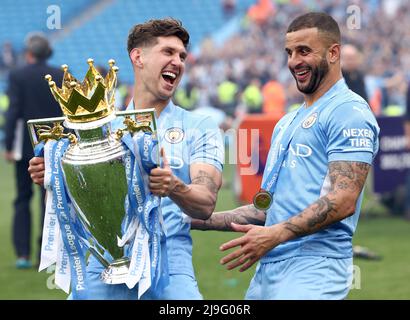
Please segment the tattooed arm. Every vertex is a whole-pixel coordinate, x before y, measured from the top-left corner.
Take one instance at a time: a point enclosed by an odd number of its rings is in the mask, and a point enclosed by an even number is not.
[[[210,218],[206,220],[192,219],[191,224],[191,229],[204,230],[232,231],[233,231],[231,223],[234,223],[244,225],[248,224],[259,225],[264,225],[266,217],[266,212],[257,209],[252,205],[247,205],[231,210],[227,211],[219,212],[212,214]]]
[[[163,166],[151,170],[149,181],[150,190],[154,194],[163,197],[168,197],[176,203],[185,213],[193,218],[205,220],[209,218],[214,210],[217,198],[217,192],[219,191],[222,181],[222,175],[220,171],[212,165],[204,163],[195,163],[190,165],[190,172],[191,184],[186,184],[180,179],[174,175],[166,157],[165,151],[162,147],[160,152],[163,162]]]
[[[320,198],[315,202],[296,216],[283,223],[284,229],[288,231],[287,240],[298,237],[314,233],[319,230],[334,223],[353,215],[356,209],[356,203],[364,185],[370,166],[369,164],[360,162],[336,161],[329,164],[329,174],[331,185],[331,189],[329,193]]]
[[[217,193],[220,188],[222,180],[221,172],[212,165],[203,163],[194,163],[190,167],[191,184],[186,184],[175,176],[174,186],[170,192],[169,196],[185,213],[193,218],[202,219],[208,219],[214,210],[217,198]]]
[[[221,246],[221,250],[226,250],[235,247],[239,247],[235,251],[224,257],[221,261],[222,265],[228,263],[227,269],[231,269],[241,266],[240,271],[244,271],[251,266],[270,250],[282,243],[298,237],[300,237],[314,233],[334,223],[344,219],[354,214],[357,200],[363,188],[370,166],[371,165],[361,162],[338,161],[329,163],[329,175],[331,184],[331,188],[330,192],[320,198],[297,215],[286,221],[267,227],[263,227],[252,225],[240,225],[232,224],[232,230],[247,233],[241,237],[230,241]]]
[[[163,168],[159,167],[151,170],[150,179],[150,189],[153,194],[163,197],[167,196],[177,204],[185,213],[193,218],[202,219],[208,219],[214,210],[217,198],[217,193],[220,188],[222,180],[221,172],[217,168],[212,165],[203,163],[195,163],[190,166],[190,170],[191,184],[186,184],[180,179],[173,174],[168,162],[164,149],[161,149],[161,154],[163,161]]]

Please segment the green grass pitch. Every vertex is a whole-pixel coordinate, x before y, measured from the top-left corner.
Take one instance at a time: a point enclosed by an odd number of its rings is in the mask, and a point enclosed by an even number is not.
[[[410,299],[410,251],[409,247],[410,239],[410,223],[399,218],[393,218],[381,215],[375,218],[361,217],[353,243],[368,247],[383,256],[382,261],[370,261],[355,259],[356,271],[359,270],[359,279],[355,278],[355,287],[349,294],[349,299]],[[14,167],[0,159],[0,201],[1,205],[0,218],[0,299],[66,299],[66,294],[60,290],[54,288],[52,274],[44,271],[40,273],[35,269],[25,270],[16,270],[14,266],[15,258],[11,241],[12,203],[15,194],[14,189]],[[243,299],[246,289],[253,274],[254,268],[243,273],[236,271],[228,271],[218,263],[223,254],[217,249],[222,243],[235,237],[235,233],[193,231],[194,254],[194,265],[200,289],[205,299]],[[227,185],[220,191],[218,199],[217,210],[224,210],[234,208],[236,204],[230,183],[232,175],[233,166],[226,166],[224,174]],[[33,247],[36,242],[39,222],[39,200],[37,191],[32,207],[34,212],[33,221]],[[32,248],[35,253],[37,248]]]

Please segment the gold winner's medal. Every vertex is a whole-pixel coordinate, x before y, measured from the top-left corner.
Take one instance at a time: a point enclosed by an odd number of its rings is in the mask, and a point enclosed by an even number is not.
[[[272,197],[271,193],[262,189],[257,193],[256,193],[254,197],[253,198],[253,203],[256,209],[257,208],[259,210],[264,210],[262,211],[268,210],[272,203]]]

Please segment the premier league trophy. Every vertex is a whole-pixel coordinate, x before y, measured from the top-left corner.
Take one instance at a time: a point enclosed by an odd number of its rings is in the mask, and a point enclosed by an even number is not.
[[[161,264],[166,258],[161,247],[164,243],[162,218],[159,207],[159,198],[150,194],[147,181],[149,171],[159,163],[159,156],[154,109],[115,111],[114,100],[118,69],[113,59],[109,61],[110,70],[104,79],[93,65],[93,59],[88,59],[89,69],[83,82],[79,82],[68,71],[67,65],[63,65],[64,75],[62,89],[57,86],[49,74],[45,77],[55,98],[61,106],[64,116],[60,118],[29,120],[28,126],[36,155],[45,154],[45,186],[47,190],[47,208],[45,218],[40,271],[56,262],[56,284],[65,289],[70,286],[73,292],[79,295],[86,288],[85,273],[86,258],[90,252],[105,268],[101,278],[105,283],[112,284],[126,283],[131,289],[139,281],[139,296],[167,271]]]

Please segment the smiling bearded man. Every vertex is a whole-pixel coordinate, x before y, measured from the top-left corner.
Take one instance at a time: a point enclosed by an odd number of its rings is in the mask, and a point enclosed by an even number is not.
[[[347,87],[341,73],[340,62],[340,32],[336,21],[325,13],[308,13],[293,20],[287,30],[285,50],[288,56],[288,67],[296,82],[297,87],[304,97],[304,102],[300,108],[286,115],[278,122],[272,135],[271,146],[262,181],[262,189],[252,205],[214,214],[206,221],[192,220],[192,227],[203,230],[226,230],[244,232],[243,236],[221,245],[221,250],[237,248],[221,260],[229,270],[240,266],[240,271],[246,270],[256,262],[260,260],[246,295],[247,299],[343,299],[348,295],[352,273],[352,238],[358,222],[365,180],[378,149],[379,126],[367,103]],[[294,152],[302,149],[306,152]]]

